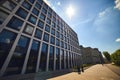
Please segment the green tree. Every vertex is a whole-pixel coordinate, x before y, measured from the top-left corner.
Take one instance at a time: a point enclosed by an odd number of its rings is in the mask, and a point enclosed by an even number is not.
[[[113,54],[111,54],[112,63],[113,61],[116,65],[120,65],[120,49],[116,50]]]
[[[106,51],[104,51],[103,54],[108,61],[110,62],[111,60],[110,54]]]

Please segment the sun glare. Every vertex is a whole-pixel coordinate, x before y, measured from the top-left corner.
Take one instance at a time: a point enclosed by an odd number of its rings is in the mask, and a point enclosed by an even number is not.
[[[74,8],[70,5],[67,9],[66,14],[67,12],[68,17],[71,19],[75,12]]]

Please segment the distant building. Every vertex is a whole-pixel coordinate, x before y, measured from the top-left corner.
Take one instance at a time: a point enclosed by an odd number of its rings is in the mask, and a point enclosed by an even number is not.
[[[82,56],[82,60],[83,64],[92,64],[101,63],[103,58],[102,59],[102,55],[100,51],[96,48],[86,47],[80,46]]]
[[[47,5],[44,1],[40,0],[0,0],[0,76],[4,76],[25,74],[40,72],[51,71],[55,70],[68,69],[72,68],[75,66],[79,65],[80,61],[80,52],[78,38],[76,32],[72,29],[70,27],[58,14]]]

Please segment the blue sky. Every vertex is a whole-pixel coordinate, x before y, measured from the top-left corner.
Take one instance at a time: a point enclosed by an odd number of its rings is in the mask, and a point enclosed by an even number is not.
[[[120,0],[43,0],[51,6],[53,10],[55,10],[58,15],[75,31],[78,35],[79,40],[79,44],[85,46],[83,47],[87,47],[98,48],[101,52],[105,51],[108,51],[109,53],[113,53],[115,50],[120,48]],[[67,9],[70,4],[73,8],[74,10],[74,14],[70,19],[66,13],[66,9]]]

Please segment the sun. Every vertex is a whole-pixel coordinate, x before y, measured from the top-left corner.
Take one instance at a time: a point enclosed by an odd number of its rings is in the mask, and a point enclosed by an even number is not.
[[[75,10],[73,6],[69,5],[66,11],[67,16],[71,19],[75,12]]]

